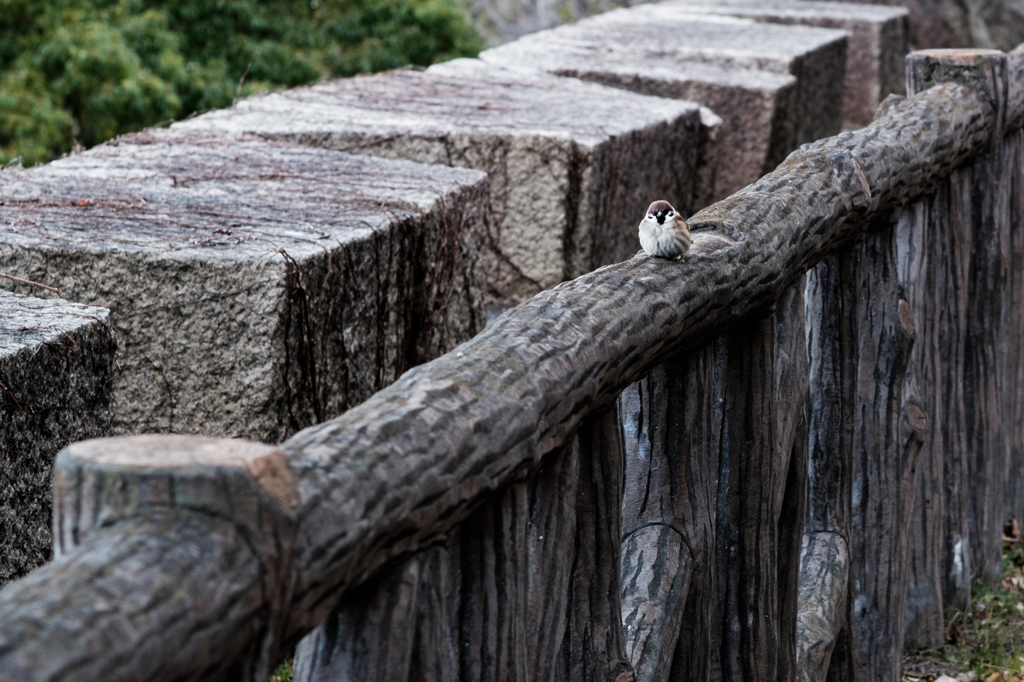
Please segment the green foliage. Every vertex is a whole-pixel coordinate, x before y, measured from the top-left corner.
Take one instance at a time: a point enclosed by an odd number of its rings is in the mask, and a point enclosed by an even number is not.
[[[934,675],[943,674],[955,678],[964,673],[971,674],[976,682],[1024,682],[1024,550],[1018,542],[1004,545],[1003,570],[1000,582],[993,586],[976,578],[972,582],[970,607],[961,611],[946,611],[948,619],[945,623],[946,645],[918,652],[904,652],[904,681],[926,679],[928,674]]]
[[[294,678],[293,669],[293,659],[288,659],[280,665],[277,669],[271,676],[269,682],[292,682]]]
[[[50,159],[69,150],[77,142],[89,146],[118,135],[206,109],[228,106],[238,96],[276,87],[291,87],[333,76],[347,76],[410,64],[425,65],[461,56],[475,56],[483,43],[457,0],[83,0],[0,0],[0,164],[19,157],[26,165]]]

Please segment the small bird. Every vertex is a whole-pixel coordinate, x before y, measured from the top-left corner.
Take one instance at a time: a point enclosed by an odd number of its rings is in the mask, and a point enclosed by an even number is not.
[[[642,248],[648,256],[672,259],[681,259],[691,246],[691,237],[688,224],[669,202],[662,200],[652,202],[639,226],[639,237]]]

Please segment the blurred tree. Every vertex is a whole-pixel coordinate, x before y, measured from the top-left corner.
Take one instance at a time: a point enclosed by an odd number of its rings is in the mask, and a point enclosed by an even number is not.
[[[461,56],[475,56],[484,43],[457,0],[0,0],[0,164],[19,158],[26,165],[48,160],[71,149],[76,142],[90,146],[120,134],[206,109],[229,106],[236,97],[274,87],[291,87],[333,76],[347,76],[410,64],[425,65]]]

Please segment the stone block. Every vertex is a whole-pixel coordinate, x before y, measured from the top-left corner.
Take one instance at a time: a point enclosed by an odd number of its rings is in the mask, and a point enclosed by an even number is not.
[[[741,68],[731,68],[685,61],[654,51],[637,50],[624,43],[618,44],[605,40],[600,33],[575,26],[563,27],[530,35],[481,53],[480,60],[500,65],[519,64],[558,75],[579,78],[648,95],[697,101],[721,117],[722,123],[717,132],[717,162],[711,171],[701,175],[713,177],[713,184],[707,194],[710,200],[717,201],[739,190],[775,168],[795,146],[792,126],[795,116],[796,78],[792,75]]]
[[[669,0],[667,4],[703,14],[742,17],[764,22],[813,26],[845,30],[849,37],[843,104],[844,126],[861,127],[871,122],[878,105],[888,94],[905,94],[905,58],[908,51],[908,11],[905,7],[807,0]]]
[[[562,79],[525,68],[504,68],[464,58],[422,70],[407,69],[335,81],[244,100],[230,109],[211,112],[174,126],[182,130],[220,130],[332,149],[480,169],[489,173],[495,226],[492,252],[487,264],[493,302],[513,302],[602,265],[631,257],[638,249],[637,224],[651,201],[664,197],[687,213],[694,204],[698,151],[701,141],[700,109],[696,103],[650,97],[571,79]]]
[[[463,0],[462,4],[466,7],[478,30],[488,41],[490,45],[497,45],[524,35],[618,8],[637,4],[636,0]]]
[[[109,427],[111,387],[115,349],[106,310],[56,299],[46,300],[0,291],[0,586],[23,575],[51,558],[52,465],[57,452],[72,442],[106,435]]]
[[[41,167],[0,173],[0,271],[58,288],[67,298],[109,308],[111,325],[120,350],[114,388],[113,433],[166,432],[240,437],[272,443],[363,401],[412,366],[442,354],[481,330],[485,320],[483,273],[477,264],[486,235],[487,178],[479,171],[437,167],[234,137],[159,131],[128,136]]]
[[[791,75],[796,79],[792,142],[794,146],[837,134],[842,125],[842,99],[848,38],[844,31],[806,26],[790,26],[759,22],[748,19],[695,13],[675,4],[658,3],[617,10],[554,29],[547,35],[558,35],[568,40],[602,45],[616,55],[623,53],[650,55],[677,62],[693,62],[730,69],[751,69]],[[725,117],[724,112],[716,110],[716,114]]]

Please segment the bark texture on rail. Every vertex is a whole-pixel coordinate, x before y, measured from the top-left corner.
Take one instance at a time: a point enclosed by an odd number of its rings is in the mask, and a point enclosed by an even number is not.
[[[142,436],[83,441],[59,453],[55,468],[55,552],[57,559],[0,592],[0,681],[47,680],[267,679],[280,651],[280,630],[290,595],[295,489],[283,454],[272,446],[240,441],[178,436]]]
[[[208,601],[198,612],[211,617],[208,637],[171,625],[197,617],[177,601],[144,627],[139,636],[159,633],[162,647],[176,657],[157,666],[152,658],[133,658],[125,641],[117,642],[127,661],[71,629],[40,638],[32,605],[44,585],[33,577],[5,589],[0,599],[0,670],[19,669],[16,679],[62,679],[45,673],[43,660],[59,649],[102,678],[219,679],[233,666],[256,671],[329,616],[348,590],[376,576],[384,566],[436,542],[451,532],[479,505],[568,443],[582,424],[612,403],[620,391],[675,354],[698,347],[737,325],[765,312],[812,265],[862,231],[872,212],[886,212],[923,194],[988,142],[993,130],[990,105],[961,86],[943,86],[909,99],[890,99],[872,127],[805,146],[758,183],[693,217],[695,248],[679,263],[638,256],[548,290],[498,319],[485,332],[441,358],[408,372],[398,382],[342,416],[294,436],[282,447],[295,480],[299,503],[296,510],[291,601],[279,612],[260,576],[238,588],[244,573],[271,557],[218,567],[198,556],[187,565],[164,565],[158,551],[110,555],[105,569],[116,575],[127,563],[163,576],[203,575],[193,594]],[[95,594],[81,561],[100,556],[102,543],[116,541],[105,533],[41,571],[63,587],[55,593],[50,583],[45,620],[52,623],[87,622],[80,610]],[[219,604],[252,605],[261,614],[236,621],[204,610]],[[111,603],[119,606],[95,616],[114,624],[130,600],[120,592]],[[216,670],[204,667],[206,651],[220,652]],[[582,586],[574,586],[574,603],[586,614]],[[292,556],[290,540],[278,542],[282,556]],[[241,601],[227,602],[213,595],[236,594]],[[590,645],[612,653],[611,643]],[[275,614],[288,612],[287,621],[275,622]]]
[[[625,654],[618,601],[622,447],[617,411],[611,408],[586,421],[570,445],[559,449],[527,481],[515,483],[471,514],[448,539],[389,570],[385,577],[353,589],[326,621],[298,645],[295,679],[305,682],[358,679],[367,682],[482,680],[498,679],[523,682],[535,680],[625,682],[633,675]]]

